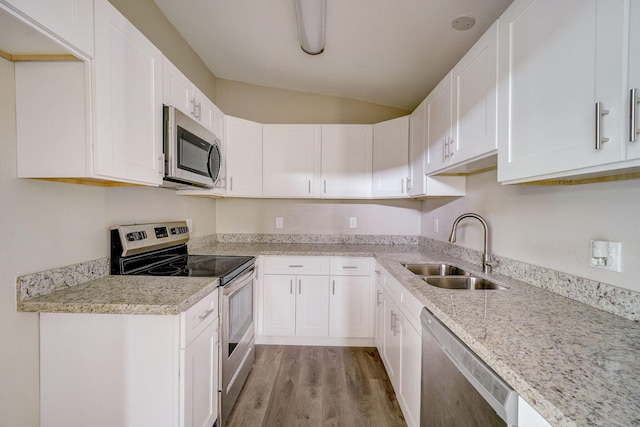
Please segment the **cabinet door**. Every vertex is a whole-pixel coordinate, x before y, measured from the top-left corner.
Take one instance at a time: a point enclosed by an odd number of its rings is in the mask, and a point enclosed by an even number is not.
[[[408,177],[409,137],[409,115],[379,123],[373,125],[373,186],[372,193],[373,197],[401,197],[406,196],[406,181]]]
[[[569,0],[561,2],[550,0],[520,0],[513,3],[499,19],[498,84],[498,180],[503,181],[522,181],[532,177],[546,178],[574,174],[578,169],[620,161],[624,155],[621,142],[623,117],[622,92],[623,62],[624,0]],[[609,138],[608,142],[596,142],[596,122],[601,123],[601,138]],[[596,119],[596,101],[609,113]]]
[[[424,195],[426,191],[426,171],[425,167],[427,154],[426,147],[426,101],[424,101],[411,113],[409,123],[410,128],[409,135],[409,161],[408,196],[415,196]]]
[[[321,129],[320,125],[263,125],[263,196],[268,197],[311,197],[318,196],[316,178],[319,174],[320,156],[320,147]]]
[[[430,173],[450,164],[454,153],[451,141],[452,109],[452,86],[451,73],[449,73],[426,98],[426,142],[428,154],[426,165],[426,172]]]
[[[421,380],[421,376],[416,373],[421,373],[422,355],[422,344],[421,335],[403,316],[401,321],[400,346],[400,379],[399,398],[402,402],[403,410],[408,426],[413,426],[418,427],[420,424]]]
[[[163,104],[173,106],[185,114],[191,116],[193,112],[194,86],[180,70],[165,57],[163,57]]]
[[[295,295],[296,275],[264,275],[264,293],[263,308],[264,322],[263,324],[265,336],[295,336],[296,312],[296,299]]]
[[[395,390],[399,390],[400,374],[400,345],[401,323],[399,320],[399,311],[394,303],[388,294],[384,291],[383,296],[384,315],[383,340],[383,352],[382,357],[385,362],[385,366],[391,382]]]
[[[226,156],[227,196],[258,197],[262,196],[262,124],[225,115],[225,144]]]
[[[629,97],[626,103],[629,109],[632,102],[635,102],[635,125],[634,127],[631,119],[627,124],[627,131],[628,135],[625,139],[627,142],[627,159],[640,159],[640,61],[640,31],[640,3],[636,1],[630,1],[629,47],[628,49],[629,71],[629,81],[627,95]],[[636,100],[632,100],[631,90],[635,89]],[[627,111],[626,117],[630,117],[631,111]],[[635,134],[635,142],[633,137]]]
[[[371,197],[372,187],[372,125],[322,125],[322,197],[331,198],[364,198]]]
[[[296,281],[296,330],[295,336],[316,337],[325,337],[329,335],[329,278],[326,276],[297,276]]]
[[[93,62],[95,98],[95,117],[93,164],[94,174],[147,184],[161,185],[164,172],[164,158],[162,149],[163,127],[162,98],[162,53],[113,7],[105,0],[95,1],[95,58]]]
[[[380,355],[384,354],[383,353],[383,346],[384,324],[384,312],[383,291],[382,286],[378,283],[376,283],[375,290],[375,339],[376,347]]]
[[[94,56],[94,7],[93,0],[0,0],[0,3],[5,4],[41,28],[44,28],[55,36],[77,49],[90,58]]]
[[[217,319],[202,332],[184,351],[184,375],[180,377],[184,378],[184,402],[182,406],[184,410],[183,417],[185,427],[210,427],[218,417],[218,351],[217,344],[218,338]]]
[[[495,22],[487,31],[474,45],[452,71],[453,96],[452,100],[453,106],[452,151],[452,163],[463,162],[495,153],[497,149],[497,126],[496,122],[497,106],[497,25]]]
[[[369,299],[370,279],[368,276],[331,276],[330,317],[330,336],[335,337],[370,337],[370,297]]]

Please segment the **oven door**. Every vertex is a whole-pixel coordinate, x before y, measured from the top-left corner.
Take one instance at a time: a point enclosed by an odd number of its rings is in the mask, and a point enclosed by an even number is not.
[[[221,411],[222,425],[230,413],[252,367],[254,358],[254,288],[256,281],[255,267],[251,267],[250,271],[235,279],[221,289],[221,352],[220,356],[221,364]]]

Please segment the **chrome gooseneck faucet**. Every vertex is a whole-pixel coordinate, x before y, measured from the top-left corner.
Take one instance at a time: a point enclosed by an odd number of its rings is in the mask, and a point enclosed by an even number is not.
[[[478,220],[482,223],[484,230],[484,240],[483,267],[483,273],[490,274],[492,270],[492,266],[496,265],[491,254],[489,253],[488,244],[488,225],[486,221],[479,215],[474,213],[466,213],[459,216],[454,222],[452,228],[451,234],[449,238],[449,242],[455,242],[458,223],[465,218],[474,218]]]

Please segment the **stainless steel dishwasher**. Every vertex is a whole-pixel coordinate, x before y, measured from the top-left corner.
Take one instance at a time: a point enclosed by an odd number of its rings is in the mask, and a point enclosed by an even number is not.
[[[421,427],[470,427],[513,426],[517,425],[517,393],[509,386],[475,354],[425,308],[421,315],[423,331],[422,338],[422,362]]]

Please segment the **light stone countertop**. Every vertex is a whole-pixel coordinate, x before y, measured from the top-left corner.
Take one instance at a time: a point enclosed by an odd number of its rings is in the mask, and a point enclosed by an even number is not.
[[[176,315],[187,309],[217,288],[219,283],[218,278],[183,277],[121,276],[106,276],[101,278],[24,301],[18,302],[18,310],[28,312],[89,313],[116,314],[131,314]]]
[[[491,279],[510,288],[502,290],[464,292],[437,288],[427,284],[404,268],[400,263],[448,262],[479,274],[480,268],[453,257],[442,255],[418,245],[217,243],[193,249],[193,254],[320,256],[372,256],[508,383],[535,409],[554,426],[640,426],[640,322],[629,320],[531,285],[496,274],[491,275]],[[133,276],[108,276],[103,278],[19,303],[19,311],[96,312],[166,314],[175,314],[187,308],[217,287],[200,278],[165,278]]]

